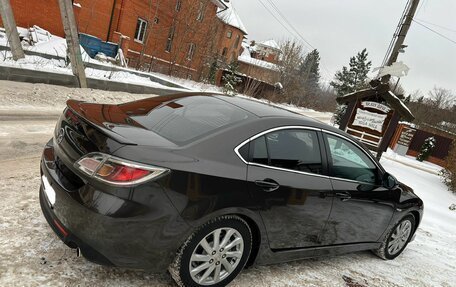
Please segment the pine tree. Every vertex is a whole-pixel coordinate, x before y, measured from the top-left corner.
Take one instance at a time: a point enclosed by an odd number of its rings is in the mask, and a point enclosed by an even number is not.
[[[216,76],[217,71],[219,67],[218,64],[218,59],[216,56],[210,66],[208,73],[207,80],[210,84],[215,84]]]
[[[302,80],[305,91],[309,93],[315,94],[319,89],[320,69],[319,71],[320,57],[318,50],[314,49],[314,50],[307,54],[304,60],[301,64],[299,70]]]
[[[367,75],[370,70],[372,64],[371,61],[368,61],[368,53],[366,49],[364,49],[360,52],[358,52],[356,56],[351,57],[349,63],[349,67],[343,66],[342,69],[335,74],[335,80],[329,84],[335,89],[337,96],[342,96],[359,90],[364,89],[369,87],[368,79]],[[334,115],[334,124],[340,124],[340,120],[345,112],[346,108],[344,107],[338,107]]]
[[[236,75],[238,68],[238,64],[236,61],[232,61],[228,66],[228,70],[227,72],[222,78],[225,84],[224,83],[223,91],[225,94],[233,96],[237,94],[236,86],[241,82],[242,82],[241,78]]]
[[[368,61],[368,54],[366,49],[364,49],[356,55],[350,58],[349,67],[344,66],[341,71],[336,72],[335,76],[335,80],[329,84],[335,89],[338,96],[342,96],[346,94],[354,92],[368,87],[368,79],[367,75],[372,65],[371,61]]]

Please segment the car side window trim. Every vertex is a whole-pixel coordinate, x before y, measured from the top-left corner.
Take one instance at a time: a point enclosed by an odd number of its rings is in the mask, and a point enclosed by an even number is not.
[[[372,162],[373,162],[376,167],[382,174],[386,172],[385,171],[374,159],[372,154],[368,152],[367,152],[357,143],[353,140],[348,137],[346,137],[337,133],[322,129],[322,132],[324,136],[325,148],[327,155],[328,168],[331,168],[332,166],[329,159],[330,159],[329,143],[328,143],[326,135],[327,134],[340,138],[349,142],[362,151],[368,158]],[[367,182],[360,181],[349,179],[332,176],[329,176],[330,179],[333,179],[343,181],[356,183],[367,184],[377,186],[378,184]]]
[[[240,155],[239,150],[241,148],[246,144],[253,141],[258,138],[272,132],[289,129],[293,129],[308,130],[317,131],[317,137],[322,130],[323,129],[311,127],[297,126],[283,126],[269,129],[259,133],[249,138],[241,143],[235,147],[234,151],[239,158],[247,165],[256,166],[270,169],[277,170],[294,173],[319,177],[329,179],[329,175],[311,173],[283,168],[256,163],[247,161]],[[325,169],[327,166],[326,154],[322,154],[322,163]],[[320,145],[320,154],[324,151],[322,146]],[[319,140],[318,143],[321,144]]]

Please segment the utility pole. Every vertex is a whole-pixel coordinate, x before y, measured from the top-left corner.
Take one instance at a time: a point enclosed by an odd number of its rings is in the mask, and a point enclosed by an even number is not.
[[[419,4],[420,0],[411,0],[409,7],[406,8],[407,10],[405,14],[405,18],[399,30],[399,32],[396,36],[396,40],[390,55],[385,65],[385,66],[389,66],[396,62],[399,54],[400,49],[403,48],[404,43],[405,39],[410,27]],[[384,83],[388,83],[392,75],[384,75],[381,80]]]
[[[74,14],[73,8],[73,4],[71,0],[59,0],[59,6],[67,44],[67,53],[69,57],[71,64],[73,74],[76,76],[80,88],[87,88],[87,81],[85,73],[84,66],[82,59],[78,35],[78,31]]]
[[[8,41],[10,44],[12,55],[14,60],[17,61],[17,60],[25,57],[21,44],[12,8],[9,0],[0,0],[0,14],[5,28]]]

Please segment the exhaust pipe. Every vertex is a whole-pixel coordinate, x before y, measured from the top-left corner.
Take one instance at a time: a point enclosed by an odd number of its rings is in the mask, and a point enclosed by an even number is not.
[[[79,247],[77,247],[76,250],[76,255],[77,257],[81,257],[81,252]]]

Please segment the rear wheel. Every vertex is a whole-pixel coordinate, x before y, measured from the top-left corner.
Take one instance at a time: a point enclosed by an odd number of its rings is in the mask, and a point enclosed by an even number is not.
[[[406,247],[410,240],[413,234],[415,227],[415,220],[412,215],[408,215],[403,218],[390,230],[388,235],[386,236],[379,249],[375,250],[374,249],[374,253],[381,258],[386,260],[390,260],[395,258],[401,254]]]
[[[244,220],[237,216],[224,216],[213,219],[196,230],[185,242],[179,250],[173,262],[169,268],[170,274],[179,286],[225,286],[237,276],[244,266],[250,254],[252,246],[252,234],[248,225]]]

